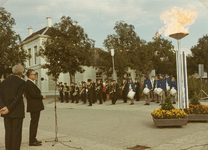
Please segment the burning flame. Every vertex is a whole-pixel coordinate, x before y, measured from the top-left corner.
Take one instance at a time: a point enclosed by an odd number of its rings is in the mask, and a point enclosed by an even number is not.
[[[157,36],[155,36],[155,38],[160,37],[158,36],[164,32],[164,35],[167,36],[171,34],[176,33],[183,32],[188,33],[189,27],[192,23],[193,24],[198,16],[198,12],[196,8],[194,6],[190,5],[188,5],[188,8],[184,10],[183,8],[175,7],[172,8],[171,11],[165,11],[165,12],[161,14],[160,18],[163,22],[166,25],[160,29],[159,30]]]

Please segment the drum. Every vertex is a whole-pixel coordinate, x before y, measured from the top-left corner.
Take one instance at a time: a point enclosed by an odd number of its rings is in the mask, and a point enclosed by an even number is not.
[[[173,96],[175,96],[176,92],[177,92],[175,88],[173,86],[170,91],[170,94]]]
[[[136,93],[132,90],[131,89],[128,93],[127,97],[131,99],[133,99]]]
[[[167,83],[166,85],[166,89],[167,91],[170,90],[170,87]]]
[[[148,88],[144,88],[143,93],[146,95],[148,95],[150,91]]]

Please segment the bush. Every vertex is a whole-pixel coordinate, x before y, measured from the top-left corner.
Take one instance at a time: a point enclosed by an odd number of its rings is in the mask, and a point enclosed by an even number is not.
[[[165,98],[164,102],[161,107],[162,110],[170,110],[175,109],[175,108],[172,104],[170,95],[168,94],[169,95]]]
[[[195,90],[194,95],[191,99],[191,100],[190,104],[195,105],[200,105],[199,98],[199,94],[198,96]]]

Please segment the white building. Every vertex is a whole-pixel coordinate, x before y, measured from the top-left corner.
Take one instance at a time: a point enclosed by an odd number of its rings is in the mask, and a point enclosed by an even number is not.
[[[36,84],[41,90],[43,95],[54,95],[55,85],[55,83],[51,80],[52,78],[53,77],[46,75],[47,69],[45,69],[41,68],[41,65],[46,64],[45,60],[41,57],[37,56],[38,53],[40,49],[40,47],[43,47],[43,41],[50,37],[49,36],[50,29],[52,26],[52,18],[48,17],[46,19],[46,27],[43,28],[38,31],[33,33],[33,29],[32,28],[28,28],[28,36],[27,38],[23,40],[22,44],[24,49],[31,55],[31,57],[25,64],[27,69],[33,69],[37,72]],[[82,66],[85,71],[84,73],[76,73],[72,78],[72,82],[81,83],[81,81],[85,81],[89,78],[93,79],[94,81],[99,78],[100,79],[104,80],[104,76],[95,69],[92,67]],[[70,80],[69,74],[65,74],[61,73],[59,77],[58,82],[62,82],[64,83],[66,82],[69,86]],[[44,78],[46,80],[41,81],[40,78]]]

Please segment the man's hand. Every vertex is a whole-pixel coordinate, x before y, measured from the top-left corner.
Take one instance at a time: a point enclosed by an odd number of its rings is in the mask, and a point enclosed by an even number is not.
[[[46,97],[47,96],[43,95],[43,99],[46,99]]]
[[[9,113],[9,111],[7,107],[6,106],[4,107],[1,109],[0,108],[0,113],[3,115],[5,115]]]

